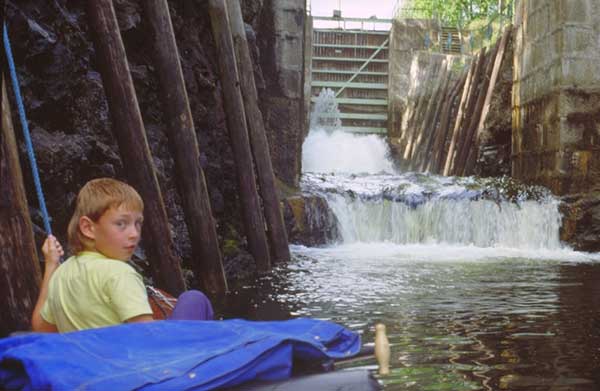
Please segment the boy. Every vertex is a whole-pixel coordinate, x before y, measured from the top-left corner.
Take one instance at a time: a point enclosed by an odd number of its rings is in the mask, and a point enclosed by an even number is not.
[[[39,296],[32,317],[32,330],[40,332],[63,332],[114,325],[126,322],[147,322],[153,320],[143,279],[127,262],[131,257],[140,240],[143,220],[143,200],[131,186],[114,179],[100,178],[88,182],[79,192],[74,213],[68,227],[68,241],[73,255],[61,265],[58,260],[65,253],[54,236],[49,236],[42,247],[46,265]],[[212,319],[213,314],[210,302],[200,291],[190,291],[181,295],[170,319]]]

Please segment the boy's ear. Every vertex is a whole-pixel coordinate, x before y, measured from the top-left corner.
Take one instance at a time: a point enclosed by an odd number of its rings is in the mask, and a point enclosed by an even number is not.
[[[79,220],[79,229],[82,234],[87,238],[93,240],[95,239],[95,234],[94,229],[95,227],[93,222],[90,218],[86,216],[82,216]]]

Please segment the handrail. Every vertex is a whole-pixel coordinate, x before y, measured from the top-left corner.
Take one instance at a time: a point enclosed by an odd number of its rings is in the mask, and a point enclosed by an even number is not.
[[[335,97],[337,98],[345,88],[349,86],[349,85],[360,73],[374,58],[389,42],[389,36],[379,47],[378,49],[373,52],[373,53],[367,60],[351,77],[336,93]]]

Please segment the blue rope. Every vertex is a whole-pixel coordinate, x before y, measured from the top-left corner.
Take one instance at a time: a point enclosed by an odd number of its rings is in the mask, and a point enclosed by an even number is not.
[[[47,211],[44,196],[41,185],[38,169],[34,152],[27,120],[19,85],[18,78],[16,72],[6,24],[3,25],[3,39],[10,73],[12,81],[13,89],[16,98],[20,120],[23,130],[28,156],[29,158],[35,186],[39,204],[42,214],[45,229],[48,234],[52,234],[50,223],[50,219]]]

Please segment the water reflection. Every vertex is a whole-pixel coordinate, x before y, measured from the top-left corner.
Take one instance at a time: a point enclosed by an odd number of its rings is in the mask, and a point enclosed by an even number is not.
[[[367,251],[352,251],[343,246],[326,249],[294,247],[294,261],[277,269],[273,276],[245,289],[240,295],[253,302],[254,311],[243,314],[255,319],[280,319],[298,316],[307,316],[339,322],[362,333],[364,341],[372,341],[376,322],[385,322],[392,347],[392,375],[382,380],[388,390],[600,390],[600,317],[598,313],[600,302],[600,265],[583,254],[557,252],[545,259],[524,253],[516,254],[497,252],[495,257],[480,256],[485,249],[478,249],[480,257],[470,256],[468,248],[456,248],[454,254],[463,250],[467,255],[464,260],[444,256],[450,249],[432,245],[430,252],[439,252],[442,260],[411,259],[400,255],[415,248],[395,246],[396,250],[381,251],[382,243]],[[353,365],[373,365],[375,361],[365,360]]]

